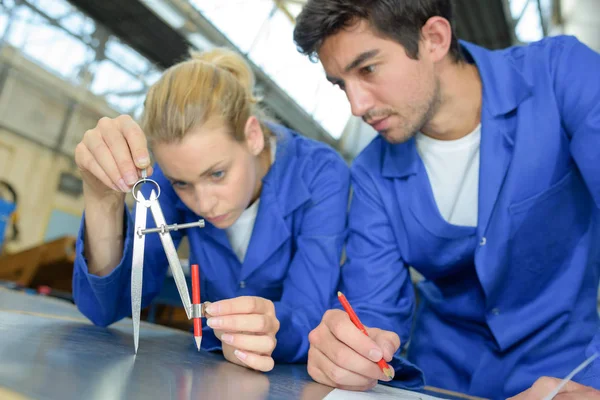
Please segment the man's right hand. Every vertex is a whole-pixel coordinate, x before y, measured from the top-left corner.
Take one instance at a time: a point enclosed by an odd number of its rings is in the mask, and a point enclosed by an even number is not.
[[[389,381],[376,363],[383,357],[388,362],[392,360],[393,356],[400,346],[400,338],[396,333],[375,328],[366,328],[369,336],[364,335],[351,321],[347,313],[341,310],[330,310],[325,313],[321,322],[309,335],[310,348],[308,354],[308,372],[315,381],[330,386],[347,390],[361,391],[370,389],[376,385],[378,380]]]

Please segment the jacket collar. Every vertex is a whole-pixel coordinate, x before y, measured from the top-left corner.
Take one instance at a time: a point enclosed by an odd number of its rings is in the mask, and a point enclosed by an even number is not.
[[[266,175],[263,179],[263,191],[272,191],[277,199],[283,217],[287,216],[307,201],[310,197],[310,192],[302,176],[303,169],[301,164],[302,160],[298,156],[299,148],[295,133],[288,129],[279,125],[269,124],[269,128],[276,137],[276,152],[275,161]]]
[[[491,115],[495,117],[507,114],[516,109],[523,100],[531,95],[532,91],[532,84],[526,80],[514,63],[511,51],[509,50],[491,51],[465,41],[460,41],[461,47],[468,62],[474,63],[477,67],[482,81],[483,93],[483,106]]]

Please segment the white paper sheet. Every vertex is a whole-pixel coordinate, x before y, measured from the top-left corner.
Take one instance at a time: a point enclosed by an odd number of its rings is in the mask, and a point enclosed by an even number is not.
[[[409,391],[382,385],[378,385],[370,391],[362,392],[350,391],[335,389],[326,396],[324,400],[439,400],[444,398],[436,397],[424,394]]]

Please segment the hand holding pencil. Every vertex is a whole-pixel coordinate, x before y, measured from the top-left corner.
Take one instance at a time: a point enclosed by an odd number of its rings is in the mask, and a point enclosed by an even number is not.
[[[344,309],[348,314],[352,322],[364,335],[369,336],[365,328],[362,324],[358,317],[345,297],[339,290],[338,292],[338,298]],[[387,364],[382,355],[381,359],[376,362],[384,374],[391,379],[393,378],[394,374],[393,369]]]
[[[340,389],[361,391],[370,389],[376,385],[378,380],[389,381],[394,373],[393,369],[387,365],[400,346],[400,338],[396,333],[376,328],[364,327],[343,295],[339,297],[346,311],[338,310],[328,310],[324,315],[320,324],[309,334],[308,373],[317,382]]]

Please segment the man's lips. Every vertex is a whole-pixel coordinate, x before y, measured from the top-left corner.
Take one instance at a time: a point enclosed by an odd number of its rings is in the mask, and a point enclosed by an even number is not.
[[[386,116],[386,117],[376,120],[369,121],[368,124],[372,126],[377,132],[385,130],[390,127],[389,126],[389,117],[391,116]]]

